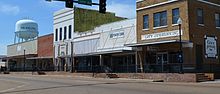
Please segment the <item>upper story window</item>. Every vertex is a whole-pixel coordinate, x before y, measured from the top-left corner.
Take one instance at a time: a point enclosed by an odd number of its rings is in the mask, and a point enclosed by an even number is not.
[[[215,16],[216,27],[220,27],[220,13],[216,13]]]
[[[64,30],[64,41],[67,37],[67,27],[65,25]]]
[[[154,20],[154,27],[166,26],[167,24],[167,11],[163,11],[163,12],[154,13],[154,18],[153,16]]]
[[[177,24],[177,22],[180,16],[179,9],[180,8],[175,8],[177,9],[173,9],[172,12],[172,24]]]
[[[197,9],[197,24],[201,24],[200,25],[202,24],[203,26],[204,22],[204,14],[202,9]]]
[[[55,41],[58,41],[58,29],[56,29],[55,32]]]
[[[148,15],[144,15],[143,18],[143,29],[148,29],[149,27],[149,16]]]
[[[60,37],[60,40],[62,40],[62,28],[60,28],[60,35],[59,33]]]
[[[70,24],[68,30],[69,28],[69,39],[71,39],[72,33],[72,26]]]

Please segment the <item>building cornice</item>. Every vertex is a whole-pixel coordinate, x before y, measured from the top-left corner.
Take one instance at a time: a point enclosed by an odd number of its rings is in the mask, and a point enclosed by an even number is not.
[[[208,1],[202,0],[197,0],[197,1],[211,5],[215,6],[220,7],[220,4],[213,3]]]
[[[145,9],[149,9],[150,8],[159,6],[171,3],[179,1],[180,0],[170,0],[168,1],[159,3],[147,6],[136,9],[138,11]]]
[[[136,3],[142,2],[144,0],[136,0]]]

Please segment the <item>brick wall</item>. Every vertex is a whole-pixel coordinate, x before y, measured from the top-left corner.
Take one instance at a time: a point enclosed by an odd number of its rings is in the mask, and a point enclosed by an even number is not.
[[[42,36],[38,38],[38,47],[37,54],[38,52],[38,57],[46,57],[53,56],[53,34],[49,34],[49,35]]]

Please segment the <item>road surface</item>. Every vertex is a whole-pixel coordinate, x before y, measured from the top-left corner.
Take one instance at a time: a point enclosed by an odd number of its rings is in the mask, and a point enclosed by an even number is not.
[[[0,94],[220,94],[220,83],[187,83],[169,83],[165,82],[159,83],[152,82],[148,80],[139,80],[119,79],[111,79],[97,78],[75,77],[63,75],[63,76],[59,75],[55,76],[50,76],[44,75],[46,76],[32,75],[0,75]]]

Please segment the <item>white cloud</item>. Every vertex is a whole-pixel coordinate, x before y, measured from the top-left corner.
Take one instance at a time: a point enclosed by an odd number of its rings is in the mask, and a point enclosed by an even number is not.
[[[18,6],[14,5],[4,4],[0,3],[0,13],[3,13],[9,15],[16,15],[20,12],[20,8]]]
[[[112,3],[108,5],[107,6],[107,11],[116,13],[117,17],[118,16],[129,18],[135,18],[136,16],[136,8],[135,7],[137,6],[133,5],[118,3],[113,3],[115,2]]]

